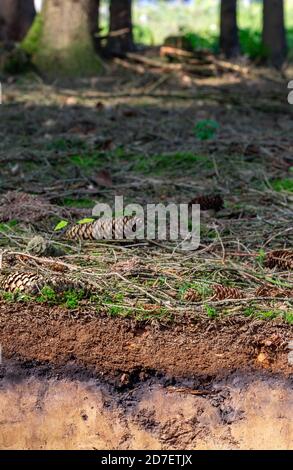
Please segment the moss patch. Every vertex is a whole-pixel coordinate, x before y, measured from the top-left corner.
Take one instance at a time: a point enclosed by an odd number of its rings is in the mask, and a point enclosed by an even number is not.
[[[42,35],[43,25],[43,19],[42,17],[39,13],[35,18],[35,19],[28,33],[24,39],[21,44],[22,49],[24,49],[29,55],[33,56],[37,53],[40,46],[40,40]]]
[[[279,192],[282,191],[293,192],[293,176],[292,178],[288,178],[280,179],[273,181],[272,184],[273,189]]]
[[[38,48],[37,52],[34,58],[34,63],[41,72],[48,76],[63,76],[67,77],[92,76],[100,72],[101,68],[100,62],[92,47],[87,44],[78,43],[74,43],[69,47],[59,51],[54,50],[47,45],[43,48]]]

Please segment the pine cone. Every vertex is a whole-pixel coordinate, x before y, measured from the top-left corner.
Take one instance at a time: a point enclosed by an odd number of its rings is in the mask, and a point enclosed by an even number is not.
[[[221,285],[214,285],[213,288],[213,296],[211,300],[219,301],[229,299],[240,299],[244,297],[243,293],[238,289],[237,288],[229,287]]]
[[[199,292],[195,289],[189,288],[184,294],[184,300],[188,301],[189,302],[194,302],[201,301],[201,296]]]
[[[293,251],[291,250],[274,250],[267,254],[265,261],[265,266],[269,268],[273,268],[275,267],[286,270],[292,270],[293,268]]]
[[[93,234],[93,230],[94,222],[93,222],[88,223],[75,225],[68,230],[67,230],[65,234],[65,238],[72,240],[94,240]]]
[[[224,205],[224,201],[221,195],[201,195],[196,197],[189,202],[189,206],[197,204],[199,204],[202,211],[209,210],[214,210],[217,212],[222,209],[223,209]]]
[[[84,291],[86,294],[92,290],[90,284],[80,280],[64,277],[64,275],[56,275],[50,278],[44,276],[43,284],[43,288],[45,285],[52,288],[56,293],[60,293],[71,290]]]
[[[96,221],[84,224],[76,225],[69,229],[66,233],[65,237],[74,240],[116,240],[129,238],[137,229],[143,225],[141,218],[130,216],[121,217],[110,219],[100,219]]]
[[[34,237],[28,242],[26,249],[27,252],[37,256],[48,256],[55,257],[62,256],[67,253],[63,250],[58,247],[55,247],[52,243],[44,238],[44,237],[38,235]]]
[[[51,263],[49,264],[49,268],[52,272],[53,271],[60,273],[64,273],[68,271],[69,269],[68,267],[57,262],[55,263]]]
[[[81,281],[67,278],[62,275],[44,276],[41,274],[30,272],[16,272],[5,276],[0,281],[0,290],[12,293],[36,294],[42,290],[46,286],[51,287],[57,294],[68,290],[83,290],[88,293],[90,289],[89,285]]]
[[[0,289],[6,292],[15,293],[17,292],[31,294],[36,293],[39,289],[40,276],[38,274],[30,272],[16,272],[11,274],[7,275],[0,280]]]
[[[289,289],[274,287],[267,285],[263,285],[256,289],[255,294],[256,297],[272,297],[276,298],[280,297],[289,298],[293,298],[293,289]]]
[[[42,255],[46,252],[49,243],[41,236],[36,236],[32,238],[27,245],[26,250],[29,253],[31,253],[35,255]]]

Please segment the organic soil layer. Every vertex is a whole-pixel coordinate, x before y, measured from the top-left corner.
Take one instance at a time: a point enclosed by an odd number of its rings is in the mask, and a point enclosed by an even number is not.
[[[9,304],[0,302],[0,337],[3,359],[18,359],[48,364],[52,367],[76,366],[95,375],[112,378],[125,374],[132,376],[141,373],[157,374],[177,378],[189,378],[200,375],[222,376],[234,370],[249,370],[256,369],[289,375],[293,367],[288,363],[289,343],[293,336],[292,327],[279,320],[268,321],[251,319],[239,316],[209,320],[192,320],[183,316],[168,324],[139,322],[126,319],[102,317],[86,318],[86,312],[80,312],[78,317],[74,318],[65,309],[32,304],[28,305],[16,303]]]

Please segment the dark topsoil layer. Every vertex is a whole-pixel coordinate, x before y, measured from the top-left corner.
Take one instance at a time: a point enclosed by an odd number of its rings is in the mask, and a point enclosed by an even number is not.
[[[259,371],[289,375],[292,369],[288,361],[288,342],[293,339],[292,328],[278,320],[270,321],[253,320],[238,316],[217,320],[192,320],[185,317],[166,325],[139,323],[126,319],[103,317],[90,318],[80,314],[75,318],[62,308],[37,305],[9,304],[0,301],[0,342],[2,346],[3,363],[13,360],[20,361],[29,374],[34,373],[68,375],[76,378],[99,377],[123,387],[153,376],[177,379],[193,379],[197,377],[224,377],[236,371]]]

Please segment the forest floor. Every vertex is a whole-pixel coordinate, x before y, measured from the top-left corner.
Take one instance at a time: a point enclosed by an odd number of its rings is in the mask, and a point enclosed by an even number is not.
[[[88,297],[72,291],[64,297],[45,291],[35,298],[3,293],[0,302],[0,339],[4,358],[19,359],[30,367],[40,363],[58,367],[74,364],[127,385],[144,373],[157,373],[177,377],[224,373],[237,369],[257,368],[289,374],[292,367],[288,361],[289,343],[293,336],[292,262],[285,267],[267,265],[267,254],[275,249],[291,249],[293,238],[292,218],[293,108],[287,101],[289,79],[268,71],[252,69],[246,74],[231,73],[211,78],[198,78],[177,72],[158,76],[151,73],[138,74],[113,65],[100,77],[68,83],[47,84],[38,77],[10,78],[3,82],[0,130],[0,246],[2,250],[1,264],[4,271],[15,269],[68,272],[90,281],[97,291]],[[129,241],[69,242],[53,229],[62,220],[76,222],[90,215],[95,202],[105,202],[113,206],[115,196],[123,194],[125,203],[187,203],[198,195],[221,194],[225,206],[218,211],[202,211],[200,247],[195,251],[184,251],[174,242]],[[58,254],[52,264],[27,252],[27,244],[37,234],[42,235]],[[218,125],[216,131],[203,141],[202,128],[209,120]]]

